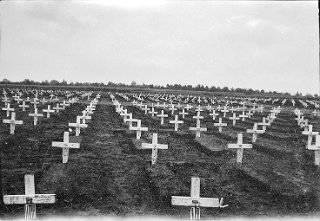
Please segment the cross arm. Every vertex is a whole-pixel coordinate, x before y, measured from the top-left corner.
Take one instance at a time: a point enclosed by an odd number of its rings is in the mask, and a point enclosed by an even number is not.
[[[32,202],[35,204],[51,204],[55,202],[55,200],[56,194],[35,194],[35,196],[30,196],[31,199],[32,197]],[[28,196],[24,195],[7,195],[3,196],[3,202],[6,204],[26,204],[26,200]]]
[[[219,200],[219,198],[201,198],[193,199],[190,197],[183,197],[177,196],[173,196],[172,195],[171,200],[172,205],[186,206],[190,206],[209,207],[219,207],[221,206]]]

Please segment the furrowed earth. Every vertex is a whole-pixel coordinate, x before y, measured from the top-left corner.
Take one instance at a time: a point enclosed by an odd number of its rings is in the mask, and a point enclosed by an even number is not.
[[[151,216],[189,218],[189,207],[171,206],[171,196],[190,196],[191,176],[198,176],[201,180],[200,196],[223,198],[228,207],[222,208],[201,208],[201,218],[208,219],[215,217],[299,216],[319,214],[320,204],[320,168],[314,165],[314,151],[306,150],[307,136],[303,135],[295,120],[294,107],[284,106],[281,112],[264,134],[259,134],[253,148],[244,150],[242,166],[236,163],[236,151],[227,148],[227,143],[237,143],[237,133],[243,133],[243,143],[251,143],[252,135],[245,132],[269,112],[257,113],[244,121],[240,120],[232,127],[231,112],[222,121],[229,124],[220,131],[213,124],[219,122],[219,117],[213,121],[208,111],[202,111],[201,127],[206,127],[208,131],[202,132],[200,138],[195,138],[195,133],[188,130],[196,125],[195,110],[190,110],[183,121],[178,131],[174,131],[174,125],[167,123],[175,118],[167,108],[164,112],[169,115],[164,125],[160,125],[160,118],[147,115],[139,108],[114,93],[116,98],[135,119],[141,119],[142,126],[148,127],[148,132],[142,132],[141,140],[136,140],[136,132],[128,130],[128,126],[117,112],[108,93],[102,93],[91,120],[88,121],[88,128],[81,130],[81,140],[80,149],[70,149],[70,153],[68,163],[62,164],[62,149],[50,146],[52,141],[62,141],[64,131],[68,131],[68,123],[75,122],[76,117],[91,102],[85,99],[73,104],[57,114],[52,114],[50,118],[41,117],[37,126],[33,126],[33,118],[27,115],[31,108],[24,112],[16,104],[12,105],[16,110],[16,118],[23,121],[24,125],[17,125],[13,136],[9,134],[9,124],[0,124],[1,139],[1,165],[3,194],[24,194],[24,174],[31,173],[35,174],[36,193],[56,193],[56,204],[37,205],[37,216],[41,218],[59,216]],[[151,150],[141,150],[141,143],[151,143],[153,133],[158,133],[158,142],[169,146],[168,150],[158,150],[157,164],[151,165]],[[2,217],[7,219],[23,217],[24,209],[23,205],[5,205]],[[311,115],[312,110],[299,107],[315,131],[320,131],[320,119]],[[5,111],[1,111],[1,119],[8,119]],[[266,104],[265,108],[269,110],[276,105]],[[47,104],[38,106],[39,110],[46,108]],[[143,102],[151,106],[151,99]],[[160,113],[163,108],[154,108]]]

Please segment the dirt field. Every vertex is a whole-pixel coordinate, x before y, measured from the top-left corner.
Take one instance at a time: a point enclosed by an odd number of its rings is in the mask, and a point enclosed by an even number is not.
[[[194,110],[189,112],[178,132],[174,132],[174,125],[167,122],[174,119],[169,110],[164,111],[170,116],[165,119],[165,125],[160,125],[160,118],[145,114],[138,107],[134,107],[117,95],[115,96],[134,117],[142,120],[142,125],[149,128],[149,132],[142,132],[141,142],[151,143],[152,133],[158,133],[159,143],[169,145],[169,150],[159,150],[157,164],[151,166],[151,150],[141,150],[135,139],[135,132],[129,131],[127,126],[116,112],[108,95],[103,93],[87,129],[80,131],[82,139],[80,149],[71,149],[68,164],[62,164],[62,150],[51,146],[51,141],[62,141],[63,132],[68,130],[68,123],[73,122],[90,101],[86,100],[76,103],[48,119],[40,118],[38,126],[33,126],[33,119],[19,108],[16,119],[23,120],[25,124],[16,126],[15,135],[9,135],[9,126],[1,123],[0,130],[1,136],[2,180],[4,194],[24,194],[23,175],[28,172],[35,173],[36,193],[56,193],[56,204],[37,206],[38,217],[65,216],[111,215],[120,216],[161,216],[183,218],[189,218],[189,208],[171,206],[171,196],[189,196],[191,176],[199,176],[201,180],[201,197],[223,197],[229,206],[225,208],[201,208],[201,218],[226,217],[286,216],[315,215],[320,209],[320,169],[314,166],[314,152],[305,149],[307,136],[301,134],[301,130],[294,119],[293,108],[286,106],[263,135],[258,135],[257,143],[253,144],[253,149],[245,149],[242,166],[236,165],[236,151],[227,149],[227,143],[235,143],[238,132],[244,132],[244,143],[251,143],[251,135],[245,133],[246,129],[253,127],[254,122],[261,122],[262,117],[267,116],[267,112],[255,114],[244,122],[238,121],[234,128],[231,121],[224,119],[229,125],[220,132],[213,126],[214,122],[208,112],[203,112],[204,119],[200,125],[209,128],[200,139],[195,139],[195,133],[189,131],[189,127],[195,126]],[[3,214],[5,218],[23,217],[23,206],[7,205]],[[300,108],[313,126],[315,131],[320,131],[320,119],[311,117],[311,109],[305,110]],[[1,119],[7,119],[5,111],[1,111]],[[272,105],[266,105],[266,110],[270,109]],[[143,102],[151,104],[150,99]],[[232,117],[231,112],[226,117]]]

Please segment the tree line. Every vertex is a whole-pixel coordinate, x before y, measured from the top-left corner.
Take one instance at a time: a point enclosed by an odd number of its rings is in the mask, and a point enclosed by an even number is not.
[[[3,79],[0,84],[11,84],[28,85],[65,86],[93,87],[106,87],[121,88],[125,87],[127,88],[146,89],[150,89],[179,90],[196,91],[211,92],[215,92],[234,93],[248,95],[266,96],[275,97],[292,97],[290,96],[299,97],[318,97],[317,93],[313,95],[309,94],[304,95],[298,91],[294,96],[287,92],[268,91],[262,90],[254,90],[250,88],[249,89],[245,88],[222,87],[211,86],[211,87],[200,84],[194,86],[190,85],[172,84],[166,84],[165,86],[161,85],[147,84],[139,84],[134,81],[131,82],[131,84],[119,83],[115,83],[110,81],[106,84],[102,82],[68,82],[64,80],[60,82],[56,80],[47,81],[47,80],[40,82],[28,79],[24,79],[23,81],[14,82],[7,79]]]

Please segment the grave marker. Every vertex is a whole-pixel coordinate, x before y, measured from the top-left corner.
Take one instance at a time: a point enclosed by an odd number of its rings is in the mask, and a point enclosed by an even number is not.
[[[178,131],[178,125],[184,123],[183,121],[179,121],[178,119],[178,115],[175,115],[175,120],[170,120],[169,123],[171,123],[175,124],[175,131]]]
[[[262,130],[258,130],[257,127],[257,123],[254,123],[253,129],[247,129],[247,133],[252,133],[252,142],[254,143],[256,141],[257,137],[258,134],[262,134],[266,131]]]
[[[233,117],[229,117],[229,119],[233,121],[233,126],[235,126],[237,120],[241,119],[237,117],[236,118],[236,113],[233,113]]]
[[[87,128],[88,125],[86,124],[81,124],[80,121],[80,116],[77,116],[76,123],[69,123],[69,127],[75,127],[76,129],[76,136],[79,136],[80,132],[80,129],[83,128]]]
[[[314,150],[315,152],[315,165],[320,166],[320,135],[316,135],[316,141],[314,145],[307,145],[307,149],[310,150]]]
[[[11,113],[11,117],[10,121],[9,119],[3,119],[3,123],[7,123],[10,124],[10,134],[14,134],[15,126],[17,124],[23,124],[23,121],[21,120],[17,120],[15,119],[16,115],[16,113],[14,112]]]
[[[201,131],[207,131],[207,128],[201,128],[200,126],[200,122],[201,121],[197,122],[196,127],[190,127],[189,130],[196,131],[196,139],[198,137],[199,139]]]
[[[164,123],[164,117],[168,117],[168,115],[166,114],[164,114],[164,110],[161,110],[161,114],[157,115],[157,116],[161,118],[161,125],[165,124]]]
[[[153,133],[152,139],[152,143],[150,144],[146,143],[142,143],[142,147],[140,148],[145,149],[152,149],[152,161],[151,159],[152,165],[156,163],[157,159],[157,153],[158,149],[168,149],[168,145],[162,144],[158,144],[158,140],[157,133]]]
[[[237,149],[237,163],[242,163],[243,153],[243,149],[246,148],[252,148],[252,144],[243,144],[243,136],[240,132],[240,134],[238,134],[238,137],[237,144],[228,144],[228,148],[235,149]]]
[[[29,113],[28,116],[32,116],[34,119],[34,125],[37,125],[38,119],[38,117],[43,117],[43,114],[39,114],[38,111],[37,107],[34,111],[36,112],[32,113]]]
[[[15,110],[13,109],[15,108],[10,108],[10,102],[9,104],[8,102],[7,107],[2,108],[2,110],[5,110],[7,115],[8,118],[10,116],[10,112]]]
[[[307,143],[307,147],[311,145],[313,136],[319,135],[319,132],[314,132],[312,131],[313,127],[313,125],[308,125],[308,129],[310,130],[304,131],[302,133],[303,135],[307,135],[308,137]]]
[[[26,174],[24,178],[25,182],[25,195],[5,195],[3,196],[3,200],[5,204],[25,204],[25,219],[36,219],[36,204],[53,204],[55,201],[55,194],[36,194],[35,191],[34,175],[32,175]]]
[[[148,127],[141,127],[141,120],[137,120],[137,126],[135,127],[131,126],[130,128],[129,126],[129,130],[135,130],[136,132],[136,138],[138,141],[141,137],[141,132],[144,131],[148,131]]]
[[[57,142],[53,141],[52,143],[52,147],[58,147],[63,148],[62,156],[63,160],[63,163],[67,163],[68,162],[69,152],[69,148],[80,148],[80,144],[78,143],[69,143],[69,132],[64,132],[63,141],[64,142]]]
[[[55,111],[50,109],[50,105],[49,104],[47,109],[43,109],[43,113],[44,112],[48,113],[46,114],[47,118],[50,118],[50,113],[54,113]]]
[[[186,206],[191,207],[190,212],[190,219],[200,219],[200,207],[212,207],[223,208],[229,205],[222,205],[223,203],[223,199],[222,197],[220,201],[219,198],[208,198],[200,197],[200,178],[198,177],[192,177],[191,180],[191,186],[190,197],[176,196],[171,196],[171,204],[175,206]]]
[[[214,126],[219,127],[219,132],[222,132],[222,127],[227,126],[227,123],[223,123],[222,120],[222,118],[219,118],[219,123],[214,123]]]

